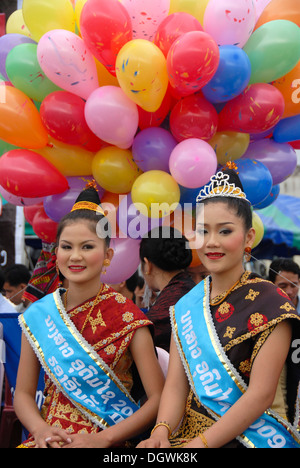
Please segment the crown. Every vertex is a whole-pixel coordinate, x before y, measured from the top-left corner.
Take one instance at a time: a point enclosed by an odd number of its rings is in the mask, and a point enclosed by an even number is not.
[[[211,177],[209,184],[205,185],[203,189],[201,189],[197,198],[195,202],[199,203],[207,199],[218,197],[228,197],[242,199],[250,203],[247,199],[245,194],[240,187],[238,187],[233,183],[229,183],[230,177],[229,175],[221,171]]]

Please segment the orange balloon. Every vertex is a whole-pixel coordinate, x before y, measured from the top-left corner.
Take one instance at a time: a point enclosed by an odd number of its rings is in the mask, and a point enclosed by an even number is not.
[[[198,253],[196,249],[192,249],[192,261],[190,265],[191,268],[193,268],[201,265],[202,263],[198,255]]]
[[[16,146],[31,149],[36,149],[46,147],[48,140],[48,133],[43,125],[38,111],[31,99],[26,96],[22,91],[1,81],[0,86],[0,139]]]
[[[288,74],[272,83],[282,94],[284,96],[285,104],[285,111],[282,118],[286,118],[294,116],[300,114],[300,60],[296,67],[290,72]]]
[[[276,20],[287,20],[295,23],[300,27],[300,4],[299,0],[272,0],[267,6],[264,10],[257,23],[256,24],[255,29],[257,29],[264,24],[271,21]]]

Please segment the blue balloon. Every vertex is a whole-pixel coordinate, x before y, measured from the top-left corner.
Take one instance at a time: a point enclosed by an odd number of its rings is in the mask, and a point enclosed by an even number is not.
[[[251,63],[248,56],[243,49],[233,45],[219,46],[220,54],[220,62],[217,72],[206,86],[202,88],[202,91],[207,100],[208,100],[212,103],[219,103],[228,101],[242,93],[249,83],[251,74]]]
[[[190,204],[194,206],[196,205],[196,200],[198,196],[200,191],[203,187],[198,188],[194,189],[190,189],[182,186],[179,186],[181,195],[180,202],[181,205]]]
[[[284,143],[296,141],[300,140],[300,115],[298,115],[293,117],[282,119],[277,125],[274,130],[273,135],[274,140],[279,143]]]
[[[264,164],[259,161],[250,159],[242,159],[235,161],[237,167],[236,171],[240,179],[243,186],[244,191],[248,199],[254,207],[260,204],[270,195],[273,185],[273,180],[271,174],[269,170]]]
[[[271,191],[269,195],[264,201],[254,207],[257,210],[263,209],[273,204],[277,199],[280,193],[280,184],[273,186]]]

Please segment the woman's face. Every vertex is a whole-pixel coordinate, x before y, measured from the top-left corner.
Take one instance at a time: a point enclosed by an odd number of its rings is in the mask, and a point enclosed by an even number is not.
[[[69,282],[78,283],[83,283],[95,280],[99,282],[104,260],[112,257],[112,250],[107,248],[104,240],[99,238],[96,233],[92,231],[88,223],[84,221],[77,221],[65,227],[61,234],[56,252],[58,265],[61,272]]]
[[[211,274],[221,274],[243,268],[243,261],[245,248],[253,245],[255,235],[255,231],[253,228],[246,232],[244,222],[242,218],[238,217],[233,209],[223,202],[207,203],[204,208],[204,215],[197,225],[197,235],[203,236],[203,245],[198,251],[199,258]]]

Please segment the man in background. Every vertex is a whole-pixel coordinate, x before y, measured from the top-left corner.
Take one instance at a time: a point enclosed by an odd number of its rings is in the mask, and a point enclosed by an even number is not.
[[[290,259],[280,258],[273,261],[270,266],[269,273],[269,280],[275,284],[279,288],[283,290],[288,296],[300,315],[300,302],[299,298],[300,278],[300,268],[297,263]]]

